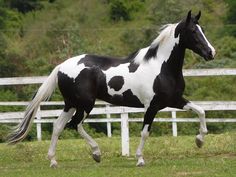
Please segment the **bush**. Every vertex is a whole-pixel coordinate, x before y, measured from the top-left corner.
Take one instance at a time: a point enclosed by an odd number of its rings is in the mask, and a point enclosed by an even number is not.
[[[19,12],[24,13],[31,12],[29,11],[39,10],[43,8],[43,6],[39,0],[10,0],[6,2],[8,3],[10,8],[15,9],[17,9]]]
[[[130,10],[125,6],[124,2],[117,0],[116,0],[112,2],[110,6],[110,18],[115,21],[117,21],[122,20],[127,21],[131,20],[130,14]]]
[[[125,30],[122,34],[121,38],[120,39],[123,43],[124,47],[125,45],[128,52],[132,51],[133,52],[137,50],[146,46],[150,45],[153,40],[157,37],[156,30],[157,29],[151,28],[146,28],[148,29],[132,30]]]
[[[111,20],[116,21],[122,20],[126,21],[130,21],[132,18],[132,13],[135,12],[139,11],[143,6],[143,2],[142,2],[139,0],[127,1],[129,0],[111,0],[110,3],[110,16]]]

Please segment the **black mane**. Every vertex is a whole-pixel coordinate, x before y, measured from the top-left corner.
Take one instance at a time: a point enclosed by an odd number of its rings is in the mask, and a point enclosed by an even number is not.
[[[148,60],[152,58],[155,58],[157,54],[157,52],[159,45],[157,45],[153,47],[151,45],[144,57],[145,60]]]

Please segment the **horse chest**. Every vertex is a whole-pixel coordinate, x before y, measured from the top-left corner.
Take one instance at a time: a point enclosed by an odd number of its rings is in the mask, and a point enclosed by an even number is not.
[[[180,75],[179,77],[175,77],[171,75],[161,74],[160,75],[156,77],[154,83],[153,88],[156,95],[158,95],[159,102],[163,102],[168,105],[170,105],[174,102],[179,98],[182,97],[184,91],[185,85],[183,77]]]

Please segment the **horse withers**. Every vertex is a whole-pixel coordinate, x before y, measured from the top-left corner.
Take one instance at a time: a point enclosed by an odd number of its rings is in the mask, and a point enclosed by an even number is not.
[[[205,113],[202,108],[187,100],[183,96],[185,85],[182,70],[184,59],[186,49],[190,49],[202,57],[206,60],[213,60],[215,55],[215,50],[207,39],[199,22],[201,11],[195,16],[191,16],[191,11],[189,11],[186,18],[178,23],[165,25],[157,38],[148,47],[140,49],[126,58],[120,59],[109,57],[85,54],[71,58],[56,67],[39,89],[37,93],[26,109],[23,121],[19,124],[17,129],[10,135],[9,143],[16,143],[24,139],[29,131],[41,101],[46,100],[51,96],[57,84],[65,102],[64,110],[54,124],[51,142],[48,153],[48,157],[51,163],[50,167],[56,167],[57,163],[55,154],[57,141],[67,122],[71,120],[69,124],[76,127],[78,123],[78,131],[91,147],[94,160],[100,162],[101,153],[98,145],[92,137],[87,134],[82,125],[83,120],[88,117],[95,104],[96,99],[103,100],[112,104],[123,106],[145,108],[145,112],[141,136],[141,140],[136,152],[136,156],[138,160],[137,166],[142,166],[145,164],[142,153],[145,142],[149,134],[153,120],[157,112],[166,107],[170,107],[193,111],[198,114],[200,121],[200,126],[199,133],[196,137],[196,143],[198,147],[202,146],[204,141],[204,137],[207,133],[205,117]]]

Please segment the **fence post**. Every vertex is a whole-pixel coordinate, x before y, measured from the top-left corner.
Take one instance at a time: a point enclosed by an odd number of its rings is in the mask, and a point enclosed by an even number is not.
[[[129,153],[129,128],[128,117],[128,113],[121,113],[121,140],[122,152],[122,156],[127,156],[131,155]]]
[[[40,122],[36,124],[37,133],[37,137],[38,141],[41,141],[42,139],[42,134],[41,123]],[[36,119],[38,120],[41,120],[40,111],[40,106],[39,107],[36,115]]]
[[[171,113],[172,117],[172,128],[173,136],[176,137],[177,137],[177,128],[176,115],[176,111],[172,111]]]
[[[111,129],[111,123],[109,119],[111,118],[111,114],[110,113],[106,113],[107,119],[107,136],[110,137],[112,136]],[[110,106],[108,103],[106,106],[107,109],[111,107]]]

